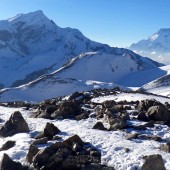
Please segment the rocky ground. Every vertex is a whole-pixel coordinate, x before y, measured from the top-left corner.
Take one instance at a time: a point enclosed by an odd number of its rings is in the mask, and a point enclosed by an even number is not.
[[[50,99],[40,103],[18,102],[1,103],[0,110],[1,125],[0,132],[0,145],[0,156],[1,158],[0,169],[10,170],[15,169],[35,169],[39,170],[70,169],[79,169],[88,170],[103,169],[108,170],[117,169],[123,170],[127,169],[132,170],[159,170],[170,169],[170,136],[169,132],[170,122],[170,99],[164,97],[138,92],[126,92],[117,88],[109,90],[101,89],[84,92],[76,92],[69,96]]]

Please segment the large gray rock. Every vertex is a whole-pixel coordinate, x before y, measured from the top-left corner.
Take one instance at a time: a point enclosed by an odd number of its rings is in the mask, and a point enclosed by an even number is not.
[[[147,111],[151,106],[162,105],[164,105],[158,101],[157,101],[154,99],[147,99],[145,100],[139,101],[137,104],[136,109],[139,111]]]
[[[4,154],[0,163],[0,170],[28,170],[28,167],[26,167],[22,166],[22,164],[18,162],[14,162],[7,154]]]
[[[123,129],[127,126],[127,121],[123,118],[114,118],[116,119],[111,119],[109,123],[110,124],[110,128],[108,129],[112,130]]]
[[[162,105],[157,105],[159,106],[153,106],[148,109],[147,113],[146,113],[149,118],[150,119],[156,121],[168,121],[169,123],[170,119],[170,112],[166,107]]]
[[[35,155],[39,152],[39,150],[36,146],[32,145],[31,144],[26,158],[29,163],[32,163],[32,160]]]
[[[157,154],[154,155],[146,156],[145,161],[141,168],[141,170],[166,170],[166,168],[165,168],[163,160],[161,155]]]
[[[75,118],[75,116],[77,116],[81,114],[81,108],[78,102],[76,101],[72,101],[72,100],[70,101],[63,101],[59,104],[59,108],[52,114],[51,113],[51,117],[54,119],[69,118]]]
[[[15,134],[20,133],[29,132],[29,128],[27,123],[20,112],[18,111],[17,111],[13,113],[8,121],[1,127],[0,132],[0,136],[4,137],[11,136]]]

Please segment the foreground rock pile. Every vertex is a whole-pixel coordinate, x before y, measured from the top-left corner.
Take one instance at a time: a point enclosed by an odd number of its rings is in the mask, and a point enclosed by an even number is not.
[[[157,124],[170,126],[170,105],[167,103],[163,104],[153,99],[151,100],[133,101],[129,102],[125,101],[121,101],[117,102],[113,100],[105,101],[102,103],[96,103],[92,102],[91,98],[112,94],[116,94],[120,92],[119,89],[109,90],[105,89],[101,90],[93,90],[89,92],[81,92],[83,93],[76,92],[71,95],[66,97],[47,100],[37,104],[33,104],[21,102],[9,103],[5,105],[8,107],[23,107],[27,110],[32,108],[37,110],[33,111],[30,117],[33,118],[43,118],[51,120],[73,119],[78,121],[83,119],[92,118],[96,119],[97,123],[92,126],[92,129],[107,131],[113,131],[120,130],[126,133],[126,139],[132,141],[137,139],[144,140],[153,140],[158,142],[162,142],[159,149],[164,152],[170,153],[170,141],[164,140],[160,136],[151,134],[145,134],[144,132],[149,128],[156,128]],[[51,123],[47,123],[44,130],[34,137],[33,141],[30,146],[27,156],[27,166],[24,166],[18,162],[14,162],[8,155],[4,154],[1,163],[0,169],[9,169],[13,166],[16,169],[23,169],[52,170],[73,169],[96,170],[100,169],[111,170],[115,168],[101,165],[101,152],[89,143],[85,143],[77,134],[65,140],[58,136],[61,132],[61,130]],[[29,133],[30,131],[27,123],[20,112],[14,112],[9,119],[9,120],[4,123],[0,129],[0,137],[6,137],[14,135],[18,133]],[[143,164],[141,168],[143,170],[165,170],[164,161],[161,155],[156,154],[143,157]],[[15,141],[7,141],[0,149],[0,151],[7,150],[15,145]],[[41,150],[39,146],[51,143]],[[140,125],[133,124],[133,121],[139,121]],[[130,151],[126,148],[128,153]]]
[[[75,135],[65,140],[60,142],[56,142],[47,147],[43,149],[39,149],[36,145],[44,144],[49,141],[58,140],[62,139],[56,136],[56,135],[61,132],[58,128],[51,123],[47,123],[43,131],[38,134],[38,135],[34,137],[35,139],[30,146],[27,156],[27,160],[29,164],[27,166],[23,166],[21,163],[13,161],[7,154],[4,154],[0,163],[0,169],[5,170],[11,170],[15,169],[19,170],[38,169],[45,170],[80,169],[97,169],[114,170],[114,168],[101,165],[101,153],[93,146],[89,143],[83,142],[79,136]],[[24,132],[30,132],[27,124],[20,112],[14,112],[6,123],[1,127],[0,132],[1,136],[5,137]],[[8,141],[1,147],[0,151],[9,149],[15,145],[15,141]]]
[[[108,167],[100,165],[101,159],[101,153],[88,143],[84,143],[80,138],[79,136],[75,135],[62,142],[57,142],[42,150],[38,151],[38,149],[32,146],[30,148],[27,159],[32,164],[34,168],[41,169],[80,169],[97,168],[101,169],[105,168],[110,169],[110,170],[115,168],[106,168]],[[33,153],[32,155],[32,151],[36,151]]]

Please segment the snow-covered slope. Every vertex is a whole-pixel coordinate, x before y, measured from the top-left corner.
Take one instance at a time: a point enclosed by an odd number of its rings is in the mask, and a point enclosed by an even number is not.
[[[132,87],[140,87],[147,83],[148,83],[163,76],[170,74],[170,65],[165,66],[146,70],[142,71],[138,71],[136,72],[130,73],[119,80],[117,83],[123,85],[123,86]]]
[[[120,80],[126,75],[133,72],[141,70],[145,70],[151,68],[155,68],[155,64],[149,59],[138,56],[130,51],[126,51],[126,53],[120,54],[115,53],[109,54],[98,52],[94,52],[84,53],[72,59],[59,69],[49,74],[40,77],[34,81],[16,88],[12,88],[5,90],[1,90],[0,100],[3,101],[26,100],[33,101],[38,101],[49,98],[54,97],[66,95],[71,93],[75,91],[89,90],[95,88],[111,88],[117,86],[113,82],[117,83]],[[107,83],[99,83],[98,81],[103,82]]]
[[[0,90],[0,101],[30,101],[34,102],[41,101],[45,99],[53,98],[61,96],[68,95],[74,92],[79,91],[91,90],[92,89],[105,88],[109,89],[110,88],[118,87],[119,86],[113,83],[108,83],[96,81],[85,81],[73,79],[64,79],[52,77],[47,79],[37,80],[28,84],[15,88],[6,89]],[[121,87],[125,90],[127,88]]]
[[[137,60],[136,66],[132,65],[131,67],[131,62],[128,62],[129,65],[128,68],[132,67],[132,72],[134,67],[142,70],[159,66],[161,65],[145,58],[141,60],[137,61],[140,56],[135,54],[129,50],[125,49],[113,48],[106,45],[94,42],[84,36],[80,31],[76,29],[66,28],[61,28],[52,21],[45,16],[42,11],[37,11],[26,14],[20,14],[15,17],[11,18],[7,20],[0,21],[0,72],[1,70],[0,79],[0,88],[4,88],[12,86],[18,86],[29,82],[35,79],[44,74],[47,74],[56,70],[60,68],[66,62],[70,59],[82,53],[91,51],[96,52],[102,53],[105,59],[117,56],[118,58],[124,55],[127,56],[127,54],[131,56],[131,60]],[[114,67],[119,68],[121,64],[114,64]],[[127,64],[126,62],[122,67],[126,68]],[[113,79],[111,77],[110,81]]]
[[[147,56],[154,60],[158,61],[159,62],[163,62],[165,64],[170,64],[170,28],[165,28],[167,29],[161,29],[157,32],[155,33],[151,36],[146,39],[140,41],[131,45],[129,48],[130,49],[139,54],[143,56]]]
[[[161,95],[166,96],[170,96],[170,74],[163,76],[162,77],[157,79],[153,81],[148,83],[141,87],[141,90],[145,90],[144,91],[152,93]]]

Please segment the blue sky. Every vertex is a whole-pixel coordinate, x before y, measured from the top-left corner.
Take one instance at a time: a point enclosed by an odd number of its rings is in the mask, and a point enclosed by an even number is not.
[[[0,19],[6,19],[10,17],[14,16],[19,13],[26,13],[38,10],[43,10],[43,12],[59,26],[64,27],[70,27],[79,29],[84,35],[93,40],[108,44],[112,46],[122,47],[126,47],[130,46],[134,42],[136,42],[147,37],[161,28],[166,28],[170,27],[170,0],[5,0],[0,2]]]

